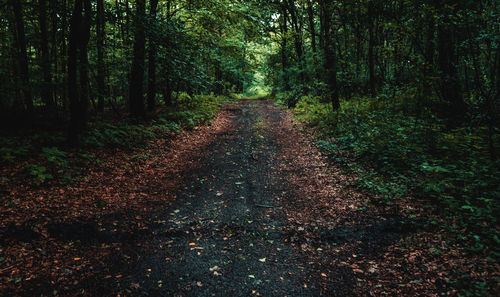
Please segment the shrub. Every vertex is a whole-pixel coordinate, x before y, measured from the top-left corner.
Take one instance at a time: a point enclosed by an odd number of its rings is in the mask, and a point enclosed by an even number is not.
[[[412,110],[401,109],[401,102],[407,102],[412,99],[397,97],[390,100],[380,99],[357,98],[343,102],[340,110],[333,112],[327,104],[321,103],[320,97],[304,96],[298,102],[294,110],[299,119],[316,128],[319,133],[319,146],[330,153],[333,159],[345,161],[346,155],[353,162],[359,177],[356,186],[382,197],[386,203],[391,203],[391,200],[404,197],[410,192],[433,200],[435,204],[442,205],[447,214],[460,220],[461,224],[468,230],[468,239],[480,236],[482,244],[494,244],[495,230],[497,219],[495,215],[499,211],[500,181],[500,162],[491,162],[487,148],[487,136],[485,127],[476,127],[465,129],[446,130],[441,119],[428,115],[415,116]]]

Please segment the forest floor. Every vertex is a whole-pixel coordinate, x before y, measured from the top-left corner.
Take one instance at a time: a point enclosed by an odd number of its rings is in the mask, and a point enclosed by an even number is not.
[[[436,296],[455,293],[449,286],[455,268],[473,275],[478,259],[464,258],[456,249],[444,247],[442,236],[422,227],[432,214],[423,210],[418,202],[389,206],[371,203],[370,198],[348,186],[351,177],[345,175],[320,152],[290,113],[264,100],[242,100],[236,104],[226,104],[212,125],[185,132],[173,139],[157,141],[148,148],[125,151],[112,150],[97,152],[102,162],[89,169],[85,180],[71,186],[31,187],[13,179],[3,195],[14,202],[1,209],[0,296],[82,295],[87,296],[394,296]]]

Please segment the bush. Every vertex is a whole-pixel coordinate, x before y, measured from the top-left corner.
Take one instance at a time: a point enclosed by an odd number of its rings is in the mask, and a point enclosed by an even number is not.
[[[441,205],[451,217],[459,218],[462,225],[469,232],[466,237],[475,242],[475,238],[479,236],[481,244],[495,244],[497,219],[495,214],[499,212],[500,182],[500,163],[491,161],[488,154],[485,127],[477,127],[465,129],[446,130],[443,121],[430,115],[414,116],[412,111],[401,109],[402,102],[407,105],[409,99],[400,97],[392,98],[392,102],[383,99],[356,98],[350,101],[343,101],[340,110],[333,112],[327,104],[321,103],[321,97],[304,96],[298,102],[294,110],[299,119],[316,128],[319,133],[319,146],[337,160],[344,160],[347,155],[359,174],[357,186],[383,198],[385,203],[390,203],[394,199],[405,197],[409,192],[432,199],[437,205]]]

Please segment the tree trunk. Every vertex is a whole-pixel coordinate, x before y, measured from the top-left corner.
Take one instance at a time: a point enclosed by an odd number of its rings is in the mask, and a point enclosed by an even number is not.
[[[104,102],[106,94],[105,77],[104,49],[105,29],[105,25],[106,25],[104,16],[105,8],[104,4],[104,0],[97,0],[97,22],[96,26],[97,42],[97,76],[98,100],[97,110],[101,113],[104,109]]]
[[[445,18],[444,22],[438,25],[438,65],[440,72],[441,80],[440,89],[442,98],[448,103],[445,114],[449,120],[449,126],[453,128],[459,125],[464,119],[466,112],[466,106],[462,97],[460,81],[458,75],[458,71],[456,66],[458,62],[456,52],[456,45],[454,39],[455,30],[454,26],[450,20]]]
[[[221,63],[218,59],[216,62],[215,60],[215,79],[216,83],[215,94],[218,95],[222,95],[223,91],[223,81],[221,67]]]
[[[146,0],[137,0],[136,2],[135,31],[134,54],[130,76],[130,80],[129,87],[130,85],[129,104],[130,112],[133,117],[145,117],[143,89],[145,58],[145,29],[144,25]]]
[[[432,91],[433,83],[431,78],[434,67],[434,58],[435,50],[434,43],[435,27],[434,16],[427,16],[427,29],[426,33],[425,42],[424,56],[425,62],[423,70],[422,89],[423,87],[421,101],[418,105],[418,111],[420,115],[423,111],[423,108],[428,106],[429,99],[432,95]]]
[[[18,0],[11,0],[14,12],[15,23],[16,33],[17,33],[15,37],[17,50],[19,72],[22,85],[22,89],[24,100],[24,106],[29,115],[32,115],[34,108],[30,82],[29,79],[29,74],[28,61],[26,40],[24,24],[23,15],[23,10],[22,1]]]
[[[331,11],[327,0],[323,0],[322,4],[324,23],[324,66],[326,73],[327,83],[331,100],[332,107],[335,111],[340,108],[339,93],[337,83],[337,58],[335,53],[334,38],[333,36],[334,28],[333,22],[331,20]]]
[[[298,63],[300,71],[300,79],[303,84],[305,81],[305,77],[303,71],[302,71],[304,67],[303,54],[302,30],[302,29],[299,25],[297,13],[294,0],[288,0],[287,2],[288,10],[290,14],[290,17],[294,31],[294,40],[295,50],[297,55]]]
[[[51,12],[51,43],[50,58],[53,63],[53,67],[51,64],[50,66],[52,70],[55,75],[51,77],[52,83],[52,100],[54,104],[54,108],[57,108],[58,100],[58,94],[56,86],[57,86],[57,74],[59,73],[58,52],[57,54],[58,46],[58,40],[57,36],[58,32],[58,16],[57,16],[59,9],[59,2],[53,1],[50,6]]]
[[[46,106],[51,110],[54,106],[52,91],[52,85],[51,64],[48,43],[47,16],[47,9],[46,0],[39,0],[39,15],[40,35],[41,39],[40,40],[42,61],[41,66],[43,74],[43,84],[41,90],[41,96],[42,100]]]
[[[89,79],[89,71],[88,50],[88,46],[90,38],[91,20],[92,13],[91,8],[91,0],[83,0],[84,8],[84,12],[82,26],[80,47],[79,51],[80,59],[80,72],[81,98],[81,107],[82,119],[80,125],[81,132],[85,129],[87,119],[89,104],[89,93],[90,88]]]
[[[78,145],[79,137],[85,129],[88,111],[88,67],[87,48],[90,36],[91,5],[90,0],[76,0],[74,9],[70,25],[69,46],[68,55],[68,94],[70,101],[70,120],[67,138],[70,145]],[[80,78],[80,83],[78,83],[78,73]]]
[[[374,11],[372,0],[368,4],[368,23],[369,21],[368,27],[369,33],[368,50],[369,82],[370,92],[372,97],[376,97],[375,76],[375,68],[374,47],[375,43],[374,30]]]
[[[316,33],[315,29],[314,16],[313,5],[311,1],[308,1],[307,8],[308,14],[309,26],[311,37],[311,46],[313,53],[316,53],[317,52],[316,45]]]
[[[66,12],[67,8],[69,10],[67,1],[63,0],[63,5],[64,11],[61,22],[62,23],[61,34],[61,56],[64,57],[68,56],[69,61],[69,56],[68,45],[66,39],[68,39],[68,44],[70,37],[66,38],[66,32],[68,24],[68,20]],[[62,94],[62,98],[63,110],[67,111],[70,104],[68,102],[68,88],[63,87],[61,90]],[[63,77],[61,81],[62,85],[69,85],[69,77]],[[69,68],[68,70],[69,62],[64,64],[64,60],[61,67],[69,73]]]
[[[148,74],[148,96],[147,101],[148,105],[148,110],[150,111],[154,110],[156,103],[156,95],[157,91],[156,80],[156,54],[157,49],[155,37],[155,33],[150,30],[149,37],[149,51],[148,55],[149,59]],[[151,21],[156,22],[156,18],[157,10],[158,0],[151,0],[150,3],[150,13],[149,11]]]
[[[325,28],[324,20],[324,16],[323,1],[325,0],[321,0],[319,1],[320,9],[319,7],[320,20],[320,24],[319,41],[319,45],[321,49],[323,49],[325,48],[324,44]]]
[[[289,80],[287,73],[288,64],[287,49],[288,44],[287,43],[288,26],[286,8],[283,4],[282,9],[282,21],[280,24],[280,29],[282,37],[281,51],[282,69],[284,85],[284,89],[287,91],[290,89]]]

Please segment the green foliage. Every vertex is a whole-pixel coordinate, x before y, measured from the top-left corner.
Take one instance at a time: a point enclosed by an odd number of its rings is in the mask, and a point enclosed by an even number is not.
[[[33,148],[33,146],[29,142],[25,141],[24,142],[18,138],[0,137],[0,163],[5,162],[11,163],[15,161],[16,158],[21,157],[27,157]]]
[[[47,172],[47,168],[44,166],[37,164],[30,164],[26,166],[26,168],[33,179],[33,182],[37,185],[39,185],[43,183],[47,180],[55,178],[51,175],[51,174]]]
[[[103,146],[116,147],[132,147],[143,144],[144,144],[146,140],[157,136],[154,132],[148,130],[145,126],[141,125],[123,124],[124,125],[101,124],[90,129],[84,140],[84,144],[90,146],[105,147]]]
[[[56,147],[49,147],[51,148],[44,147],[40,156],[46,158],[47,161],[60,167],[64,168],[68,167],[67,154],[66,152],[62,151],[61,151]]]
[[[400,97],[391,102],[362,98],[358,98],[343,103],[339,111],[334,112],[317,97],[305,96],[298,103],[294,110],[298,118],[308,124],[317,128],[319,132],[319,146],[330,153],[337,161],[341,161],[358,174],[358,178],[355,185],[382,198],[384,203],[390,204],[393,199],[400,199],[411,193],[430,198],[437,205],[442,205],[446,213],[451,217],[460,218],[459,224],[467,230],[464,240],[481,243],[470,245],[472,250],[496,245],[493,238],[498,238],[495,229],[499,209],[500,185],[500,164],[491,160],[488,152],[487,137],[484,127],[479,126],[475,128],[448,130],[444,128],[443,121],[434,117],[417,117],[403,112],[398,102],[408,102]]]
[[[227,101],[228,98],[224,96],[204,95],[197,95],[192,97],[185,93],[181,93],[176,101],[178,111],[166,114],[166,118],[178,123],[182,127],[190,129],[198,125],[204,124],[210,121],[216,114],[219,108],[220,103]]]
[[[94,124],[88,132],[84,140],[84,144],[88,146],[103,147],[135,147],[145,145],[148,140],[156,139],[160,137],[167,137],[178,134],[183,129],[191,129],[199,125],[208,123],[216,114],[219,108],[220,103],[229,100],[225,96],[201,95],[191,96],[186,93],[182,92],[177,95],[175,110],[161,115],[149,125],[125,123],[121,124],[111,124],[107,123],[101,124]]]

